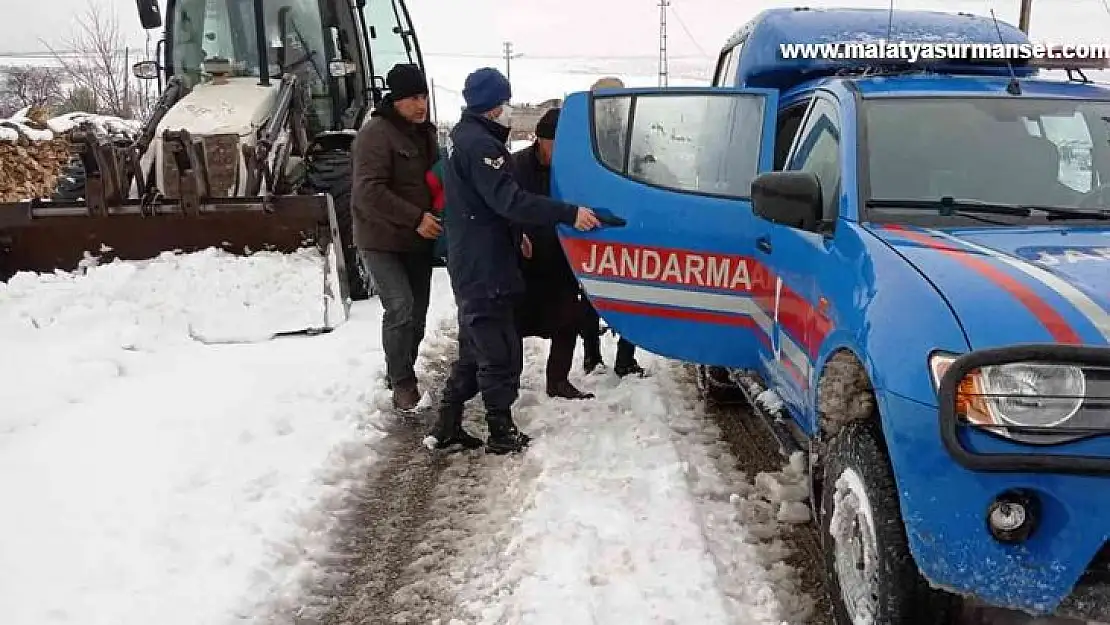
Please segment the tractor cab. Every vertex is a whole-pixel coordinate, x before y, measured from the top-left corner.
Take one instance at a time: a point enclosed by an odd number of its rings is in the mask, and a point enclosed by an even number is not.
[[[404,0],[359,0],[356,11],[350,11],[346,2],[335,0],[167,0],[164,38],[160,43],[160,60],[137,64],[135,72],[139,78],[179,78],[187,89],[213,82],[253,78],[256,85],[267,86],[289,72],[297,77],[302,97],[312,104],[309,114],[310,133],[356,127],[370,107],[380,101],[385,87],[385,74],[397,63],[412,63],[424,68],[419,46]],[[160,16],[140,2],[140,16],[147,28],[161,26]]]

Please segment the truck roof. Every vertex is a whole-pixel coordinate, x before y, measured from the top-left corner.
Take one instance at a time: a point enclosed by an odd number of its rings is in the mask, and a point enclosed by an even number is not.
[[[950,76],[923,74],[875,76],[848,79],[863,98],[902,97],[917,95],[941,97],[950,96],[975,97],[992,96],[1042,98],[1066,98],[1096,100],[1110,100],[1110,85],[1070,82],[1046,79],[1020,79],[1021,95],[1015,96],[1007,93],[1006,88],[1010,81],[1009,77],[981,76],[966,76],[954,81]]]
[[[744,87],[761,87],[785,90],[815,78],[881,66],[888,61],[808,58],[781,58],[780,44],[813,44],[851,42],[878,43],[883,42],[1009,44],[1028,44],[1029,40],[1025,33],[1007,23],[965,13],[875,9],[797,7],[764,10],[736,32],[726,45],[726,50],[738,43],[743,43],[737,68],[738,84]],[[932,71],[970,75],[1010,76],[1011,67],[1004,60],[929,64]],[[1020,77],[1035,75],[1037,69],[1019,60],[1012,63],[1013,72]]]

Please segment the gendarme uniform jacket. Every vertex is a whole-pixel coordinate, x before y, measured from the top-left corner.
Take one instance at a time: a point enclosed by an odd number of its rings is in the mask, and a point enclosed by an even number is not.
[[[452,131],[452,150],[445,168],[446,205],[445,228],[448,232],[448,269],[456,297],[460,299],[495,299],[523,294],[525,285],[520,266],[520,234],[518,226],[529,225],[554,227],[557,223],[574,224],[577,207],[526,191],[516,181],[511,156],[505,144],[510,131],[495,122],[469,112],[464,112],[462,118]]]

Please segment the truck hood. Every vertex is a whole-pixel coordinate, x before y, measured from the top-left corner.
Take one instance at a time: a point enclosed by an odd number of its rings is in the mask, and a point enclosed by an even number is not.
[[[1047,342],[1098,345],[1110,345],[1110,228],[1068,228],[1051,226],[1018,228],[930,229],[907,226],[881,225],[870,230],[924,274],[947,299],[968,336],[973,350],[1016,343]]]

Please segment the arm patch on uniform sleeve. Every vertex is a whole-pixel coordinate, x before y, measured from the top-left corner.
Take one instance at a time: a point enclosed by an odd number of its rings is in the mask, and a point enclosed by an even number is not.
[[[504,156],[499,156],[495,158],[489,157],[483,157],[483,163],[487,166],[496,170],[500,170],[504,166],[505,162]]]

